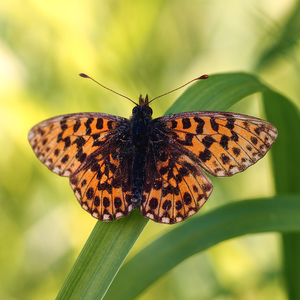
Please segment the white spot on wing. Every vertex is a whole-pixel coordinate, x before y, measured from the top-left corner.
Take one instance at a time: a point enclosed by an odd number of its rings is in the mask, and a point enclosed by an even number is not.
[[[115,218],[118,219],[124,216],[125,215],[121,212],[117,212],[119,213],[116,213]]]
[[[34,133],[31,131],[29,131],[28,138],[30,140],[34,137]]]
[[[236,165],[235,167],[230,169],[230,171],[229,171],[232,175],[237,173],[240,172],[240,171]]]
[[[195,212],[196,211],[192,210],[188,212],[188,215],[189,217],[195,214]]]
[[[164,223],[169,224],[170,222],[170,218],[166,217],[163,217],[162,219],[162,223]]]
[[[99,214],[97,212],[93,212],[92,216],[95,218],[98,218]]]
[[[225,175],[225,171],[223,170],[219,170],[215,173],[217,177],[224,177]]]
[[[103,221],[110,221],[110,215],[106,214],[104,215],[103,216]]]
[[[48,168],[51,164],[51,162],[49,161],[45,161],[44,163]]]
[[[149,213],[146,214],[146,215],[149,219],[153,220],[154,219],[154,215]]]
[[[184,219],[182,217],[176,217],[176,222],[180,222]]]
[[[81,198],[80,193],[79,195],[78,191],[74,191],[76,192],[74,193],[77,199],[80,200]]]
[[[243,165],[247,167],[248,167],[252,164],[251,163],[249,160],[245,160],[247,161],[243,162]]]
[[[68,170],[64,170],[66,171],[62,174],[67,177],[71,175],[71,172]]]
[[[201,208],[204,204],[205,204],[206,200],[207,199],[201,199],[198,203]]]
[[[59,174],[60,169],[57,165],[52,171],[57,174]]]

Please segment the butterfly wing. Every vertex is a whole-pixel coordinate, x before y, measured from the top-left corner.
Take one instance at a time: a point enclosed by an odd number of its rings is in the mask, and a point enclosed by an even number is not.
[[[132,150],[130,144],[128,135],[129,129],[129,122],[127,119],[107,114],[91,113],[80,113],[61,116],[49,119],[38,124],[31,129],[28,136],[29,142],[39,160],[55,173],[61,176],[65,176],[70,178],[70,184],[81,206],[95,217],[101,220],[108,221],[122,217],[128,214],[130,210],[130,199],[132,164]]]
[[[277,129],[271,124],[261,119],[241,114],[225,112],[204,111],[202,112],[192,112],[182,113],[166,116],[153,120],[160,124],[165,124],[164,136],[172,143],[181,145],[190,152],[193,157],[205,171],[214,176],[219,177],[231,176],[244,170],[255,163],[265,155],[277,137]]]
[[[171,224],[180,222],[191,216],[197,212],[207,200],[213,190],[213,186],[210,180],[196,163],[190,158],[188,154],[179,147],[171,145],[164,141],[154,141],[150,141],[149,150],[147,157],[143,200],[141,206],[141,213],[146,217],[151,219],[156,222]]]
[[[68,177],[76,171],[86,160],[86,158],[108,140],[120,122],[124,121],[127,119],[106,114],[90,113],[79,113],[60,116],[49,119],[42,122],[33,127],[29,132],[28,137],[29,142],[40,161],[56,174]]]
[[[218,177],[231,176],[244,170],[265,155],[277,137],[277,129],[271,124],[263,120],[245,115],[225,112],[202,112],[190,112],[176,114],[154,119],[151,124],[151,129],[149,149],[147,156],[144,193],[140,212],[145,216],[157,222],[166,223],[177,223],[191,216],[199,210],[211,194],[213,187],[211,182],[201,169],[200,166],[211,175]]]
[[[94,217],[103,221],[111,221],[126,216],[132,210],[131,197],[133,154],[132,145],[123,132],[113,136],[101,147],[95,152],[87,166],[83,168],[70,177],[70,184],[74,191],[75,195],[82,207]]]

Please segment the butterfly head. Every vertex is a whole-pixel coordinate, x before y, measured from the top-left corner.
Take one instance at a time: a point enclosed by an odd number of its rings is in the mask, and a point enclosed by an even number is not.
[[[145,100],[140,94],[139,101],[139,105],[135,106],[132,111],[133,116],[134,115],[138,115],[147,117],[151,118],[153,112],[150,106],[149,107],[149,102],[148,95],[146,95]]]

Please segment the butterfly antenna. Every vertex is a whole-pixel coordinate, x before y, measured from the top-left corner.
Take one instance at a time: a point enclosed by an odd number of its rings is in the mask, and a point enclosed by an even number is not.
[[[156,99],[171,93],[182,88],[187,85],[193,82],[198,80],[210,78],[209,77],[208,75],[203,75],[199,77],[194,79],[179,87],[168,92],[154,98],[149,101],[148,104],[155,100],[156,100]]]
[[[122,97],[127,99],[136,105],[138,105],[138,104],[128,97],[117,92],[103,85],[91,77],[83,73],[80,73],[79,76],[81,76],[81,77],[90,79],[102,87]]]

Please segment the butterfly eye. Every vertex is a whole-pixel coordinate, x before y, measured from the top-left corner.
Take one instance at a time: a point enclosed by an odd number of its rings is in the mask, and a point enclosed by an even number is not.
[[[139,108],[138,106],[135,106],[132,111],[132,114],[136,114],[138,112]]]
[[[147,115],[152,116],[153,112],[152,108],[148,106],[146,106],[145,109]]]

